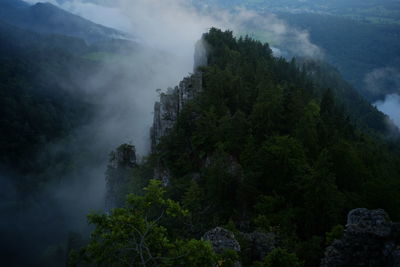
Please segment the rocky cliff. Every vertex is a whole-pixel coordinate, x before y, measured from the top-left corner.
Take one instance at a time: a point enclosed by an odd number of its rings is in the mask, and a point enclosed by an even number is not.
[[[154,112],[153,125],[150,130],[152,152],[158,144],[161,137],[165,135],[173,126],[177,119],[180,112],[185,104],[196,96],[202,89],[202,73],[198,68],[207,65],[207,51],[205,41],[202,39],[195,44],[194,61],[194,73],[188,77],[184,78],[175,88],[168,88],[167,92],[160,93],[160,100],[155,103],[154,108]]]
[[[155,151],[156,147],[159,143],[161,138],[168,133],[168,131],[172,129],[183,107],[187,102],[195,97],[202,89],[202,74],[200,71],[196,71],[195,73],[185,78],[173,89],[169,88],[166,93],[161,93],[159,101],[154,104],[154,114],[153,125],[150,130],[151,142],[151,150]],[[158,166],[154,171],[154,178],[162,181],[165,186],[169,183],[169,171],[158,164]]]
[[[195,97],[202,89],[202,73],[198,71],[190,76],[185,78],[174,88],[169,88],[166,93],[161,93],[159,101],[155,103],[154,108],[154,114],[153,125],[151,128],[151,138],[152,150],[154,150],[160,139],[163,136],[172,128],[177,119],[179,114],[183,107],[187,102]]]
[[[168,133],[173,127],[181,111],[187,102],[195,98],[198,93],[202,91],[203,83],[202,73],[199,69],[199,67],[207,65],[207,54],[204,42],[205,41],[201,40],[196,43],[194,57],[194,73],[189,76],[184,78],[175,88],[170,88],[165,92],[160,93],[160,99],[154,104],[154,113],[153,124],[150,130],[151,144],[151,150],[154,152],[162,137]],[[165,186],[169,183],[169,171],[158,164],[158,166],[154,171],[154,178],[162,181]]]

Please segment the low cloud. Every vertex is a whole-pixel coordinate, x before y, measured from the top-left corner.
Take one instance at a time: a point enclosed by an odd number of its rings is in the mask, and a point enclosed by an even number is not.
[[[394,94],[400,94],[400,70],[390,67],[381,68],[375,69],[366,75],[364,79],[365,91],[373,97],[380,98],[383,96]]]
[[[224,20],[227,25],[231,24],[232,29],[241,34],[248,34],[253,37],[262,41],[268,42],[271,46],[275,46],[282,51],[286,51],[291,56],[299,56],[308,58],[321,59],[323,56],[323,51],[317,46],[310,41],[310,37],[307,31],[298,29],[290,26],[283,20],[278,18],[274,13],[266,13],[260,14],[255,11],[242,8],[237,8],[225,15]]]
[[[371,99],[375,99],[375,103],[373,105],[377,107],[377,109],[384,113],[388,116],[388,122],[387,120],[388,129],[393,129],[389,132],[398,134],[400,127],[400,72],[398,69],[390,67],[381,68],[375,69],[366,75],[364,79],[364,87],[367,94]]]
[[[184,0],[91,0],[49,0],[47,1],[75,14],[79,15],[100,24],[118,29],[131,34],[147,45],[160,48],[187,58],[191,59],[194,43],[200,38],[201,34],[205,32],[211,27],[233,30],[237,34],[247,34],[253,37],[269,43],[273,46],[278,48],[283,52],[278,56],[287,54],[291,56],[297,56],[322,59],[323,53],[320,48],[311,42],[307,31],[294,28],[273,14],[265,12],[261,15],[255,11],[240,7],[225,9],[221,9],[215,6],[208,6],[194,5],[192,1]],[[26,0],[32,3],[37,1],[33,0]]]
[[[132,26],[129,19],[123,15],[122,11],[118,8],[110,6],[99,5],[99,4],[74,0],[66,1],[60,4],[55,3],[60,7],[70,12],[83,17],[96,23],[102,24],[102,25],[120,30],[125,32],[129,32],[132,28]]]
[[[278,47],[282,50],[287,50],[291,55],[298,56],[316,58],[320,58],[324,55],[319,48],[311,42],[307,31],[299,30],[291,27],[272,13],[266,13],[261,15],[254,11],[239,7],[227,10],[220,9],[216,7],[194,7],[190,1],[180,0],[116,0],[116,6],[119,6],[125,16],[130,19],[132,26],[132,32],[150,45],[156,45],[170,51],[189,52],[185,56],[191,59],[192,48],[196,40],[211,27],[233,30],[235,34],[248,35],[266,42]]]
[[[384,100],[378,101],[374,104],[377,108],[379,110],[389,116],[390,120],[390,123],[396,125],[400,130],[400,95],[398,94],[390,94],[385,96]]]

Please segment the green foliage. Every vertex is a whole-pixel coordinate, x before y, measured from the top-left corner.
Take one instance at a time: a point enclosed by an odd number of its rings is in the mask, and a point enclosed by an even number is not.
[[[344,226],[339,224],[339,225],[334,226],[331,231],[326,234],[326,245],[331,245],[334,240],[336,239],[340,239],[343,235],[344,230]]]
[[[1,134],[0,143],[0,164],[2,172],[11,170],[19,193],[25,197],[30,196],[51,179],[57,179],[73,168],[79,168],[73,164],[77,162],[76,157],[83,157],[83,149],[79,149],[79,153],[72,148],[64,149],[59,145],[63,142],[77,144],[76,130],[89,122],[93,114],[93,105],[86,100],[83,92],[87,92],[87,84],[81,82],[97,71],[98,65],[81,58],[80,54],[89,48],[82,40],[63,36],[48,36],[31,32],[0,22],[0,130]]]
[[[142,194],[142,188],[146,185],[148,178],[152,176],[153,172],[150,166],[151,161],[149,158],[141,164],[137,164],[136,153],[135,147],[130,144],[121,144],[116,150],[111,152],[109,156],[109,163],[106,172],[106,186],[107,190],[106,195],[106,200],[107,208],[116,207],[120,207],[124,205],[126,195],[129,193]]]
[[[291,253],[290,253],[284,249],[278,248],[276,248],[266,256],[262,262],[256,264],[257,267],[298,267],[302,266],[301,262],[295,254]]]
[[[304,178],[301,182],[300,188],[303,192],[304,200],[304,204],[306,208],[305,217],[302,221],[304,222],[304,226],[303,233],[316,234],[320,235],[323,234],[331,228],[335,223],[339,223],[338,218],[340,218],[340,213],[343,208],[343,204],[345,200],[343,194],[337,188],[334,175],[329,172],[329,162],[326,153],[322,152],[317,161],[312,174]]]
[[[390,194],[390,201],[383,203],[383,197],[395,191],[384,188],[386,183],[398,189],[400,183],[390,178],[399,176],[398,155],[390,151],[384,142],[363,132],[366,124],[359,128],[351,122],[361,110],[376,113],[359,95],[336,76],[324,75],[324,68],[314,71],[314,76],[310,78],[306,74],[319,67],[308,62],[301,71],[295,61],[290,62],[272,57],[270,49],[265,45],[248,37],[236,39],[231,33],[212,28],[204,37],[211,47],[208,57],[209,66],[203,69],[203,92],[182,110],[174,130],[161,143],[157,150],[160,159],[176,178],[171,182],[170,191],[186,186],[186,193],[173,195],[192,211],[191,222],[193,232],[202,233],[214,225],[223,225],[230,221],[251,221],[253,225],[264,231],[273,231],[279,234],[286,247],[300,251],[298,255],[309,266],[314,266],[322,254],[325,234],[342,221],[347,211],[358,206],[385,207],[393,215],[399,210],[395,206],[399,199]],[[349,102],[357,105],[351,110],[358,110],[350,120],[342,104],[349,106]],[[329,81],[330,89],[321,86],[324,80]],[[197,173],[196,181],[185,180]],[[381,195],[372,189],[377,187],[382,188]],[[320,82],[314,82],[317,77],[323,77]],[[379,183],[380,178],[386,182]]]
[[[320,266],[321,258],[322,260],[324,250],[323,241],[321,237],[319,236],[312,236],[306,240],[298,242],[296,245],[297,245],[295,249],[297,255],[301,255],[301,259],[304,263],[305,266]]]
[[[193,240],[177,242],[177,246],[178,248],[176,252],[174,252],[176,256],[175,259],[171,259],[168,263],[171,266],[193,266],[198,267],[207,266],[211,265],[216,262],[217,258],[213,251],[211,244],[207,242],[191,239]]]
[[[145,193],[143,197],[131,194],[127,198],[127,204],[126,208],[119,208],[112,210],[110,214],[92,214],[88,216],[88,221],[96,227],[92,234],[90,242],[84,249],[85,259],[89,262],[101,265],[126,266],[153,266],[157,265],[168,266],[181,266],[182,262],[193,264],[193,266],[201,266],[207,263],[210,264],[214,261],[214,255],[209,244],[202,241],[194,240],[182,241],[184,240],[173,240],[164,226],[171,219],[178,221],[188,216],[188,212],[181,207],[178,203],[172,200],[163,198],[165,193],[158,180],[150,180],[149,185],[144,189]]]
[[[265,257],[262,266],[318,266],[325,247],[325,241],[338,236],[339,229],[333,227],[343,222],[348,211],[359,206],[370,208],[383,208],[393,216],[400,213],[400,180],[400,158],[398,152],[376,134],[371,134],[382,128],[384,118],[359,95],[335,75],[325,75],[320,65],[309,62],[300,70],[296,61],[287,62],[281,58],[274,58],[267,44],[263,44],[248,37],[236,39],[230,31],[224,32],[213,28],[202,37],[209,45],[208,66],[203,68],[203,91],[180,110],[177,123],[154,150],[147,164],[169,170],[172,178],[165,190],[173,203],[180,203],[170,215],[187,209],[185,223],[180,223],[177,217],[167,216],[155,224],[154,249],[165,258],[174,258],[173,253],[183,255],[176,240],[202,236],[206,231],[216,226],[227,225],[235,231],[250,231],[272,232],[279,240],[278,248]],[[143,223],[143,210],[149,210],[156,215],[167,203],[154,201],[152,205],[144,205],[148,193],[162,200],[162,190],[148,190],[144,196],[131,198],[129,206],[135,205],[134,213],[142,210],[135,218]],[[239,257],[243,264],[252,265],[261,259],[252,254],[244,255],[251,247],[242,241],[244,249]],[[181,257],[180,265],[187,261],[195,265],[204,260],[212,258],[203,244],[199,244],[206,256],[199,259]],[[371,128],[369,124],[355,123],[362,113],[374,114],[376,121]],[[219,265],[230,264],[239,259],[233,254],[224,258],[214,258]],[[329,81],[329,85],[324,85],[323,81]],[[310,78],[307,73],[314,73]],[[112,214],[111,218],[119,216]]]
[[[67,78],[60,79],[54,74],[46,80],[47,73],[40,71],[46,63],[50,64],[58,60],[60,55],[55,54],[53,60],[37,60],[31,55],[3,55],[9,52],[0,50],[0,131],[2,135],[0,142],[0,148],[2,152],[0,156],[0,162],[5,165],[17,169],[22,172],[33,172],[39,170],[43,167],[33,159],[44,146],[68,135],[75,128],[87,121],[89,117],[90,107],[71,92],[62,87],[61,83],[68,83]],[[61,67],[64,71],[69,67],[64,61]],[[60,67],[55,67],[52,71],[56,72]],[[77,60],[75,64],[81,64]]]
[[[222,267],[228,267],[235,266],[235,261],[236,263],[239,259],[239,256],[237,252],[233,250],[224,250],[222,254],[218,254],[217,257],[218,257],[217,262],[217,266]]]
[[[256,205],[256,214],[257,214],[254,218],[254,224],[259,228],[266,232],[274,231],[275,232],[279,232],[284,238],[284,235],[289,235],[295,232],[296,228],[293,222],[296,217],[295,208],[288,206],[288,203],[282,196],[276,195],[274,196],[261,196],[258,201]]]
[[[196,181],[192,180],[189,186],[182,199],[182,203],[183,207],[193,212],[197,213],[201,211],[201,200],[203,199],[204,193],[202,189],[198,184]]]

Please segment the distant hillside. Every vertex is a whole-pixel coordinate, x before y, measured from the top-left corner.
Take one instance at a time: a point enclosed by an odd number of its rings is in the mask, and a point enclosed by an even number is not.
[[[300,13],[311,13],[328,14],[349,17],[356,19],[361,19],[376,23],[400,23],[400,2],[396,0],[331,0],[333,1],[319,0],[306,1],[298,0],[247,0],[243,1],[237,0],[219,0],[215,1],[207,0],[203,0],[199,2],[212,5],[216,3],[219,5],[226,7],[233,7],[237,5],[245,6],[249,8],[253,8],[259,11],[281,12]]]
[[[0,158],[0,165],[16,169],[22,172],[38,171],[41,167],[37,164],[35,154],[42,150],[43,146],[67,135],[76,127],[85,122],[89,115],[89,107],[76,92],[84,90],[78,82],[97,66],[91,62],[83,59],[79,54],[85,53],[88,49],[83,41],[75,38],[56,36],[47,36],[20,29],[4,23],[0,23],[0,129],[1,135],[0,148],[2,152]]]
[[[358,89],[362,94],[372,101],[383,98],[385,94],[391,93],[397,89],[388,82],[386,88],[381,88],[381,93],[373,93],[365,90],[366,85],[364,81],[366,75],[375,69],[388,68],[400,69],[400,44],[399,40],[400,32],[400,25],[390,24],[373,24],[365,22],[359,22],[343,17],[314,14],[301,14],[279,13],[279,17],[283,19],[294,27],[306,30],[310,33],[310,40],[324,50],[326,56],[325,60],[337,67],[345,79]]]
[[[125,34],[113,29],[105,27],[63,10],[49,3],[38,3],[32,6],[29,5],[19,0],[0,0],[0,19],[6,22],[19,27],[42,33],[59,34],[81,38],[87,42],[90,43],[100,42],[116,38],[121,38],[125,36]]]

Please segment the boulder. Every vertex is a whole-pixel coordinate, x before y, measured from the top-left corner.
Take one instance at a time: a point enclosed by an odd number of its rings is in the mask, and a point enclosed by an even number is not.
[[[394,223],[390,221],[389,217],[385,211],[381,209],[375,210],[370,210],[363,208],[359,208],[349,212],[345,230],[341,239],[335,241],[325,250],[325,256],[321,262],[321,267],[363,266],[368,267],[382,266],[391,267],[400,267],[400,247],[399,236],[400,228],[398,223]]]
[[[223,253],[226,250],[232,250],[238,252],[241,250],[240,245],[232,232],[220,227],[217,227],[209,231],[204,234],[203,239],[210,242],[214,250],[217,254]]]
[[[109,163],[109,167],[114,168],[132,168],[136,166],[137,164],[136,154],[136,150],[134,146],[130,144],[121,144],[116,150],[111,152],[110,155]]]

